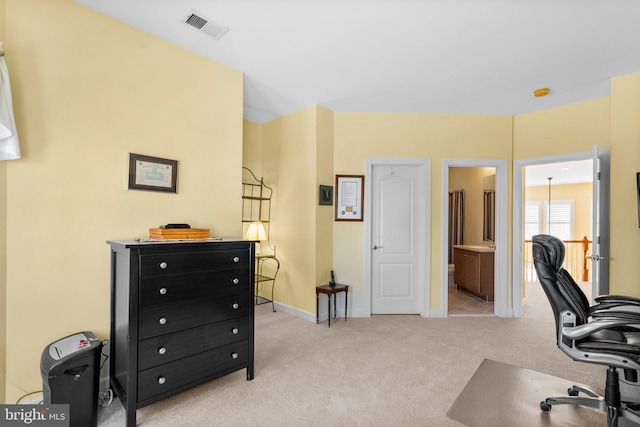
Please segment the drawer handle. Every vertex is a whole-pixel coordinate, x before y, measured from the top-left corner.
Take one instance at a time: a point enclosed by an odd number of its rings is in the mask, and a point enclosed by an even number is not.
[[[162,269],[166,269],[168,265],[166,262],[161,262],[159,265],[160,268]]]
[[[234,328],[233,327],[232,332],[234,335],[239,333],[239,329],[238,328]]]
[[[240,281],[238,278],[234,278],[232,281],[234,285],[235,284],[237,285]]]
[[[239,357],[238,353],[235,352],[231,354],[231,356],[233,359],[237,359]]]
[[[233,309],[237,309],[239,308],[239,304],[237,303],[235,303],[232,305]]]
[[[167,351],[166,348],[162,347],[161,346],[158,350],[158,352],[160,355],[164,355],[166,352]]]
[[[234,263],[238,263],[240,260],[240,258],[236,256],[237,257],[235,257],[232,259]]]
[[[163,385],[161,384],[165,384],[166,380],[166,378],[162,376],[161,375],[158,379],[158,384]]]
[[[163,295],[167,294],[168,290],[167,292],[167,288],[163,288],[165,287],[161,288],[160,287],[159,292],[162,296]]]
[[[167,319],[163,317],[159,319],[158,322],[161,325],[165,325],[167,321]]]

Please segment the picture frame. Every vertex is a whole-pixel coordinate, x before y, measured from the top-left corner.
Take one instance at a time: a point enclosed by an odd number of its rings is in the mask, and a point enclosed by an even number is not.
[[[130,153],[129,160],[129,189],[173,193],[177,193],[177,177],[178,161],[132,153]]]
[[[364,186],[364,175],[336,175],[336,179],[335,186],[336,190],[335,205],[335,221],[363,221],[363,208]]]
[[[329,206],[333,205],[333,188],[332,186],[320,185],[319,188],[319,205],[329,205]]]

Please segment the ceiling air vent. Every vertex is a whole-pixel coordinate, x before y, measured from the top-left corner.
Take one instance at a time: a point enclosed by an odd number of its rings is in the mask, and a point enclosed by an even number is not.
[[[184,18],[183,22],[203,32],[217,40],[218,40],[228,32],[229,28],[217,23],[213,22],[208,19],[204,17],[198,12],[192,9]]]

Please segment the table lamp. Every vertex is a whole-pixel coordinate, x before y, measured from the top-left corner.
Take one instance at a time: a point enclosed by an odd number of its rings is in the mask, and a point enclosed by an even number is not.
[[[255,251],[256,255],[260,255],[260,241],[267,240],[267,235],[263,223],[259,221],[251,222],[244,237],[245,240],[249,240],[258,241],[256,245],[256,249]]]

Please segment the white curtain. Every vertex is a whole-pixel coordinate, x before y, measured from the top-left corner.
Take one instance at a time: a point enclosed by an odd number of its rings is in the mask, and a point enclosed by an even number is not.
[[[18,139],[13,112],[11,92],[8,71],[4,60],[4,56],[0,56],[0,161],[5,160],[13,160],[21,157]],[[0,52],[2,52],[2,42],[0,42]]]

